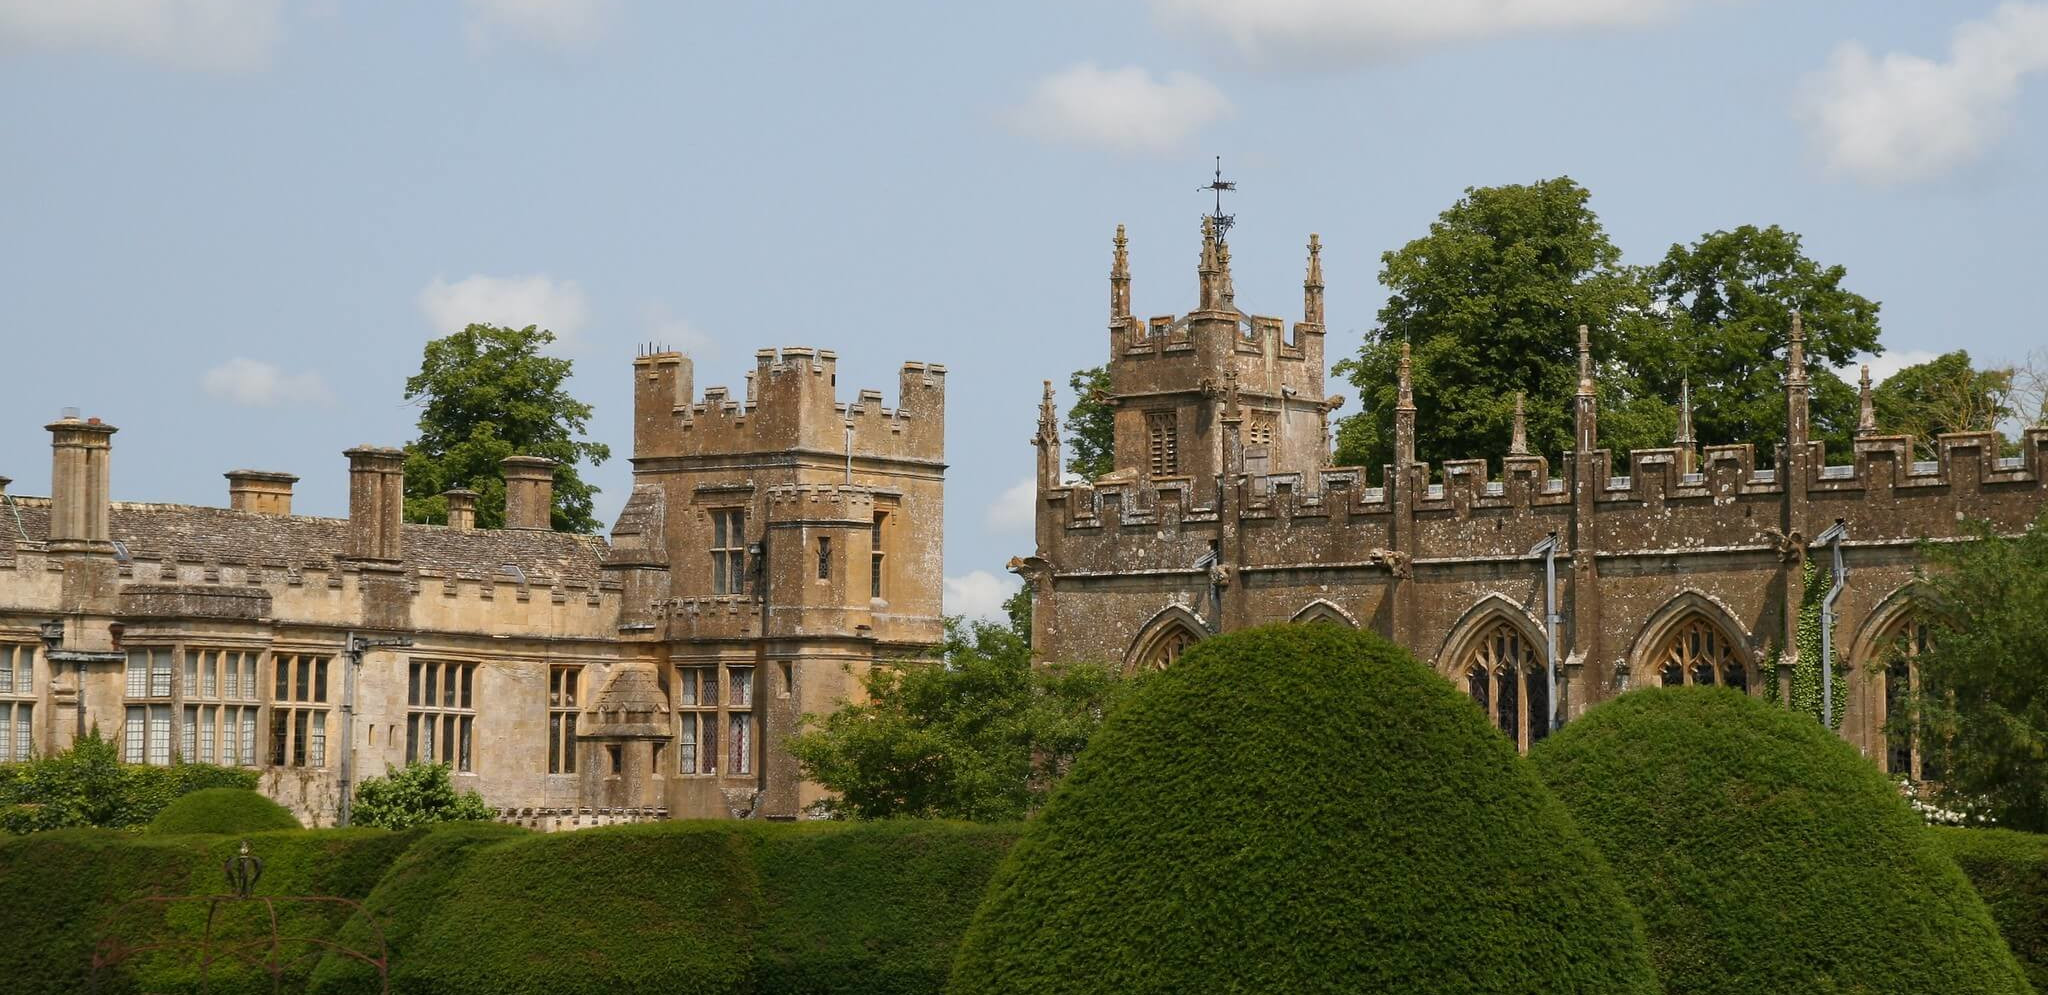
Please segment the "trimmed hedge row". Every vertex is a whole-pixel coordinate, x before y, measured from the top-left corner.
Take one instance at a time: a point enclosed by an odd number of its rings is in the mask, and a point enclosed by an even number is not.
[[[2048,836],[2000,829],[1969,829],[1954,827],[1935,827],[1931,830],[1941,847],[1955,860],[1983,899],[2010,949],[2021,963],[2036,991],[2048,992]]]
[[[1848,743],[1812,719],[1723,687],[1637,689],[1596,707],[1530,751],[1533,765],[1611,862],[1647,925],[1652,957],[1665,990],[1693,995],[1826,992],[1917,993],[2024,993],[2029,986],[1980,899],[1885,775]]]
[[[961,945],[949,991],[959,995],[1207,992],[1655,993],[1642,925],[1599,853],[1473,702],[1401,648],[1371,633],[1315,624],[1270,626],[1203,640],[1111,714],[997,873]]]
[[[223,865],[244,837],[265,864],[257,895],[323,894],[358,899],[378,918],[391,959],[393,991],[417,993],[727,993],[753,995],[825,991],[901,995],[942,991],[955,947],[991,873],[1017,836],[1016,827],[924,822],[770,824],[678,821],[543,835],[494,824],[456,823],[400,832],[363,829],[268,832],[239,836],[171,836],[68,829],[0,841],[0,936],[0,975],[9,993],[68,993],[85,989],[94,941],[109,934],[129,943],[202,935],[205,903],[118,905],[146,895],[216,895],[229,890]],[[335,995],[377,991],[373,968],[298,942],[285,955],[312,953],[287,971],[285,990]],[[376,936],[345,906],[278,904],[281,934],[375,951]],[[141,954],[102,981],[102,991],[196,991],[197,971],[186,957]],[[261,904],[223,903],[213,926],[218,937],[265,937]],[[269,979],[246,967],[216,964],[210,978],[213,993],[269,992]]]
[[[303,828],[290,811],[257,790],[241,788],[220,787],[202,789],[182,796],[168,804],[147,826],[147,832],[163,835],[217,834],[244,833]]]

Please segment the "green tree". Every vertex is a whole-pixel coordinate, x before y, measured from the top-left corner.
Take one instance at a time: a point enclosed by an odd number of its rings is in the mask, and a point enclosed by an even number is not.
[[[1091,481],[1114,470],[1114,409],[1110,406],[1111,383],[1108,367],[1104,365],[1076,371],[1070,376],[1069,385],[1076,399],[1064,421],[1068,458],[1065,470]]]
[[[1977,369],[1966,351],[1958,350],[1899,370],[1872,391],[1877,423],[1883,432],[1914,435],[1921,458],[1935,458],[1939,433],[1995,431],[2001,422],[2013,415],[2014,370],[2010,368]]]
[[[1944,769],[1940,791],[1948,807],[1961,810],[1987,809],[1999,826],[2035,832],[2048,831],[2048,611],[2048,513],[2019,537],[1999,536],[1987,522],[1974,523],[1974,542],[1925,544],[1923,551],[1932,569],[1924,582],[1929,603],[1930,648],[1916,657],[1920,681],[1907,709],[1891,719],[1890,735],[1920,737],[1921,749],[1941,757]]]
[[[17,834],[69,827],[125,828],[147,823],[174,800],[193,791],[217,787],[253,789],[258,781],[255,772],[211,765],[181,763],[159,766],[120,763],[116,746],[93,730],[70,749],[20,763],[0,764],[0,831]]]
[[[1761,461],[1771,461],[1786,432],[1784,389],[1791,314],[1802,317],[1812,388],[1810,403],[1811,434],[1835,454],[1849,452],[1859,411],[1856,390],[1832,372],[1861,353],[1880,353],[1878,303],[1841,287],[1847,271],[1841,266],[1823,266],[1802,253],[1800,236],[1776,226],[1711,232],[1689,246],[1674,244],[1647,276],[1657,308],[1628,323],[1619,355],[1646,391],[1658,397],[1677,398],[1682,379],[1691,379],[1696,434],[1701,444],[1753,444]]]
[[[510,455],[538,456],[555,460],[552,524],[558,530],[588,533],[601,527],[593,514],[593,497],[599,490],[581,479],[578,464],[601,465],[610,455],[609,447],[582,439],[592,408],[568,394],[563,386],[573,368],[570,360],[541,355],[540,348],[556,340],[553,333],[531,326],[520,329],[471,323],[465,330],[427,343],[420,372],[406,380],[406,399],[421,406],[418,438],[406,446],[406,514],[409,520],[445,520],[444,490],[465,486],[477,492],[477,525],[492,528],[503,526],[505,497],[500,461]]]
[[[1471,188],[1433,223],[1428,234],[1382,256],[1380,280],[1391,293],[1358,355],[1336,363],[1335,372],[1357,386],[1361,409],[1338,425],[1338,464],[1377,467],[1391,462],[1397,363],[1402,342],[1412,345],[1418,427],[1417,458],[1424,461],[1501,456],[1509,447],[1514,395],[1526,393],[1529,443],[1535,452],[1555,456],[1572,445],[1572,399],[1577,389],[1577,325],[1589,325],[1596,355],[1610,359],[1626,322],[1645,313],[1650,300],[1641,273],[1626,266],[1589,205],[1589,192],[1567,176],[1526,185]],[[1603,443],[1618,450],[1668,443],[1654,432],[1673,423],[1668,400],[1644,394],[1624,369],[1609,361],[1602,365]]]
[[[914,817],[996,821],[1021,819],[1035,811],[1093,734],[1105,714],[1135,683],[1108,667],[1091,664],[1033,666],[1028,645],[1028,622],[1014,615],[1011,625],[948,618],[941,658],[875,666],[863,680],[867,702],[847,705],[825,717],[805,716],[804,730],[789,743],[806,776],[839,794],[829,805],[834,812],[856,818]]]
[[[494,812],[475,791],[457,792],[453,786],[448,765],[410,763],[400,769],[388,767],[385,775],[365,779],[357,786],[352,814],[352,824],[398,830],[437,822],[458,821],[487,821],[493,819]]]

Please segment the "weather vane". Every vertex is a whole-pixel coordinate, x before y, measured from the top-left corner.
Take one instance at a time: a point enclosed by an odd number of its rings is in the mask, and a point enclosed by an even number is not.
[[[1234,215],[1225,215],[1221,209],[1221,193],[1227,191],[1235,191],[1236,185],[1234,181],[1226,181],[1221,177],[1220,162],[1220,154],[1216,158],[1214,178],[1211,183],[1197,189],[1213,191],[1215,195],[1215,212],[1211,216],[1219,242],[1225,240],[1228,230],[1234,225]]]

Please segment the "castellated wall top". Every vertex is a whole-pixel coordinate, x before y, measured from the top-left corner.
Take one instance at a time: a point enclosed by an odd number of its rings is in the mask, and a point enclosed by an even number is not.
[[[792,346],[757,351],[756,368],[748,374],[743,395],[735,398],[725,387],[709,387],[696,396],[692,360],[678,352],[658,352],[635,359],[635,460],[648,460],[795,451],[888,460],[938,462],[944,459],[945,366],[911,361],[900,368],[898,407],[885,407],[879,390],[862,389],[850,403],[837,400],[836,352]]]

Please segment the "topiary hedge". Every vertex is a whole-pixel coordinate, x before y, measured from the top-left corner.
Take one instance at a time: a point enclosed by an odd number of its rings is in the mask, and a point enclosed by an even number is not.
[[[258,791],[239,788],[206,788],[179,797],[163,809],[147,826],[147,832],[159,834],[227,834],[303,828],[290,811]]]
[[[1812,716],[1788,712],[1726,688],[1639,689],[1599,706],[1531,750],[1535,767],[1609,859],[1648,926],[1652,956],[1666,991],[1690,993],[1847,992],[2027,992],[2028,986],[1978,897],[1883,773]]]
[[[1943,827],[1931,827],[1934,838],[1963,871],[1985,903],[2000,932],[2037,991],[2048,991],[2048,836],[1998,829]]]
[[[1000,868],[962,943],[949,990],[958,994],[1119,992],[1655,992],[1640,923],[1597,851],[1474,704],[1399,647],[1377,636],[1330,625],[1282,625],[1250,630],[1200,642],[1109,718]]]

